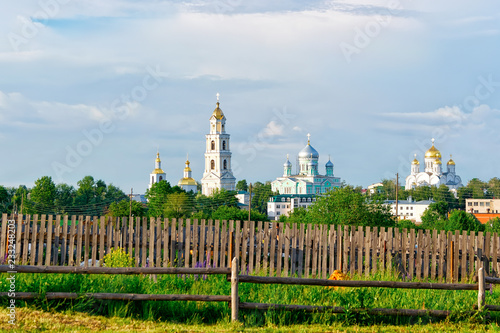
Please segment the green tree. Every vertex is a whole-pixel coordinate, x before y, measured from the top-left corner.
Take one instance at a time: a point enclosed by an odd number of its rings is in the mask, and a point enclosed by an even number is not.
[[[450,213],[450,215],[445,227],[447,231],[463,230],[472,231],[483,231],[484,227],[474,215],[466,212],[458,210],[455,210]]]
[[[500,233],[500,219],[499,217],[495,217],[495,218],[489,220],[485,225],[485,231],[488,232],[495,233]]]
[[[54,202],[56,195],[56,186],[52,180],[52,178],[48,176],[43,176],[35,181],[35,185],[31,191],[30,199],[31,203],[30,213],[34,213],[47,214],[55,212]]]
[[[212,214],[211,218],[215,220],[238,220],[243,221],[248,220],[248,211],[240,209],[236,207],[221,206],[216,210]],[[267,215],[261,213],[256,210],[251,210],[251,220],[256,221],[268,221]]]
[[[367,226],[395,226],[395,221],[389,211],[389,208],[378,203],[368,202],[365,197],[351,186],[345,186],[345,187],[334,189],[317,198],[315,203],[308,208],[306,215],[305,222],[319,223],[324,224],[358,225]],[[290,215],[293,221],[295,211]]]
[[[20,185],[15,191],[11,199],[12,205],[15,209],[15,211],[21,213],[19,214],[23,214],[27,213],[27,211],[25,203],[27,199],[29,192],[28,188],[24,185]]]
[[[148,215],[151,217],[163,217],[164,207],[167,201],[167,195],[173,192],[171,185],[168,181],[162,181],[155,183],[146,191],[145,196],[148,201]]]
[[[140,217],[145,215],[145,209],[143,205],[139,202],[132,200],[131,203],[129,199],[125,199],[118,202],[112,202],[108,208],[108,212],[107,215],[115,217],[130,217],[130,206],[132,209],[132,216],[136,217]]]
[[[178,193],[171,193],[167,195],[167,200],[164,206],[164,216],[168,218],[182,218],[189,217],[192,211],[192,206],[190,203],[188,194],[184,192]]]
[[[271,183],[267,182],[264,184],[260,182],[256,182],[256,183],[252,185],[252,208],[258,211],[263,214],[267,214],[267,205],[269,198],[275,195],[271,189]]]
[[[465,186],[463,187],[458,188],[457,192],[458,200],[458,207],[456,208],[464,210],[466,209],[466,199],[474,198],[473,197],[473,190],[470,188]]]
[[[76,191],[74,187],[64,183],[56,185],[56,193],[54,201],[55,206],[58,213],[64,214],[71,210],[71,207],[73,207],[76,194]]]
[[[112,185],[106,186],[106,183],[102,180],[96,180],[91,176],[86,176],[81,180],[77,182],[78,188],[76,191],[74,200],[75,206],[73,210],[76,214],[88,215],[102,215],[108,206],[113,202],[119,201],[127,198],[124,192]]]
[[[485,197],[485,193],[487,192],[488,188],[487,184],[477,178],[473,178],[468,182],[467,187],[471,189],[472,191],[472,197],[476,199],[486,198]]]
[[[424,212],[421,217],[422,221],[422,227],[425,229],[434,229],[443,230],[447,220],[448,204],[445,202],[437,202],[429,205],[429,206]]]
[[[496,177],[494,177],[488,181],[488,192],[492,198],[496,198],[496,199],[500,198],[500,179]]]
[[[0,185],[0,209],[2,213],[10,213],[12,209],[12,201],[13,191],[6,188]]]
[[[246,180],[244,179],[239,181],[238,181],[236,185],[236,190],[239,191],[248,191],[248,185]]]

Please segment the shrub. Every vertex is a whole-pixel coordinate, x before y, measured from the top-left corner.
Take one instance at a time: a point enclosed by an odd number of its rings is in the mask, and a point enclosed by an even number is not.
[[[107,267],[133,267],[134,265],[134,260],[130,255],[126,253],[124,249],[123,249],[119,247],[115,248],[111,248],[111,252],[104,256],[104,266]]]

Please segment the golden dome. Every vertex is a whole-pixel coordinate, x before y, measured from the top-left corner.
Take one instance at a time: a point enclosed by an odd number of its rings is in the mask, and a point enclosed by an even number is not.
[[[441,154],[440,151],[435,148],[434,143],[434,137],[432,140],[432,146],[425,154],[425,158],[441,158]]]
[[[415,157],[413,161],[412,162],[413,165],[419,165],[420,164],[416,157],[416,153],[414,156]]]
[[[439,159],[434,162],[437,164],[442,164],[442,163]]]
[[[192,185],[196,186],[197,184],[195,180],[193,178],[189,177],[185,177],[181,179],[180,179],[178,183],[178,185]]]
[[[213,112],[212,116],[213,116],[218,120],[220,120],[224,118],[224,115],[222,111],[219,106],[219,102],[216,102],[217,106],[215,110]]]
[[[455,165],[455,162],[453,160],[451,155],[450,154],[450,159],[447,164],[450,165]]]
[[[153,170],[152,174],[163,174],[165,173],[162,169],[158,168],[157,168]]]
[[[161,162],[159,155],[159,152],[157,152],[156,162]]]

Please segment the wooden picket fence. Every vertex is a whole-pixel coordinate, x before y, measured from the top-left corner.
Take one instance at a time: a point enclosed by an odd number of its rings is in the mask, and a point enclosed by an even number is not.
[[[232,255],[240,261],[240,274],[261,274],[280,277],[294,276],[303,277],[326,278],[335,270],[367,276],[380,270],[391,269],[399,271],[404,279],[437,279],[450,282],[464,281],[476,275],[479,268],[484,267],[486,275],[492,277],[498,276],[499,267],[499,237],[497,233],[452,232],[389,228],[380,228],[278,223],[272,222],[157,219],[141,217],[130,219],[124,218],[47,215],[8,216],[3,213],[1,222],[0,255],[4,263],[45,266],[99,266],[112,248],[121,247],[133,257],[136,267],[229,267]]]

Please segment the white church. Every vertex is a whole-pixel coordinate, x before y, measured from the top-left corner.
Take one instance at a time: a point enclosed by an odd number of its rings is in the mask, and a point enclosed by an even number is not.
[[[215,190],[224,189],[234,191],[236,186],[236,180],[232,172],[231,166],[230,136],[226,131],[226,117],[220,108],[219,95],[218,93],[216,107],[210,118],[210,133],[206,135],[205,166],[203,177],[201,181],[203,195],[210,196]],[[178,181],[177,185],[187,192],[191,191],[197,193],[197,182],[192,176],[189,158],[186,159],[183,177]],[[166,180],[166,174],[161,167],[161,161],[158,151],[155,163],[155,169],[151,172],[149,188],[155,183]]]
[[[441,153],[434,145],[434,139],[432,139],[432,147],[425,152],[424,162],[425,166],[423,172],[420,171],[420,164],[415,155],[415,159],[411,162],[411,173],[406,178],[406,182],[405,189],[408,190],[420,186],[439,186],[442,184],[446,185],[450,190],[456,193],[457,189],[463,186],[460,176],[457,175],[455,169],[455,164],[450,154],[450,159],[447,163],[446,170],[443,169],[441,158]]]

